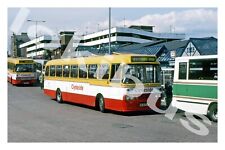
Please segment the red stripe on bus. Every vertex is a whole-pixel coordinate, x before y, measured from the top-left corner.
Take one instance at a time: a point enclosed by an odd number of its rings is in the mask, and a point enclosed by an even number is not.
[[[135,100],[128,101],[124,100],[120,100],[107,98],[104,98],[105,104],[105,108],[111,110],[119,111],[124,112],[139,111],[143,111],[152,110],[148,106],[140,107],[140,103],[146,103],[147,101],[148,95],[143,95],[145,96],[140,96],[140,98]],[[79,94],[64,92],[62,92],[62,97],[63,101],[65,101],[75,103],[82,104],[95,107],[95,101],[96,97],[95,96],[91,96]],[[56,98],[56,91],[52,90],[44,89],[44,93],[54,99]],[[157,107],[159,108],[161,104],[160,102],[161,100],[159,99],[156,104]]]
[[[8,78],[9,82],[10,82],[14,85],[25,84],[32,84],[36,82],[36,80],[15,80],[10,78],[9,80]]]

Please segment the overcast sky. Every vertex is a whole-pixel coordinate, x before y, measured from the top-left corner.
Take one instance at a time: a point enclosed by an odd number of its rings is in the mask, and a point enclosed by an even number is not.
[[[186,38],[193,37],[205,37],[212,36],[217,37],[217,8],[112,8],[111,12],[112,16],[112,26],[124,26],[137,25],[151,25],[155,26],[154,31],[157,32],[169,32],[186,33]],[[106,29],[108,26],[108,8],[26,8],[29,12],[26,20],[28,19],[45,20],[45,23],[40,23],[39,25],[46,28],[50,30],[56,35],[60,30],[76,30],[76,32],[80,34],[96,32],[97,30]],[[18,13],[22,9],[18,8],[8,8],[8,20],[9,34],[13,34],[10,28]],[[18,32],[26,32],[30,33],[30,36],[33,36],[35,32],[34,28],[28,28],[32,26],[34,27],[34,23],[24,21]],[[42,31],[38,31],[38,35],[44,34],[42,29]]]

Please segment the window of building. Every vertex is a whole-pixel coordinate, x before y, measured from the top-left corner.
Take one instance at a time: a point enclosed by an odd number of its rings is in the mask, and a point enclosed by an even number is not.
[[[63,68],[63,77],[69,77],[70,67],[69,65],[64,65]]]
[[[73,78],[77,78],[78,76],[78,65],[71,65],[71,72],[70,76]]]
[[[187,77],[187,63],[185,62],[180,62],[179,65],[179,77],[177,78],[182,79],[186,79]]]
[[[89,64],[88,71],[88,78],[96,79],[97,77],[97,64],[91,64],[90,66]]]
[[[62,66],[61,65],[57,65],[56,68],[56,75],[57,77],[61,77],[62,75]]]
[[[206,59],[202,60],[200,59],[198,60],[190,60],[189,69],[189,79],[194,80],[217,80],[217,59],[210,59],[204,60]]]
[[[83,64],[79,66],[79,78],[87,78],[87,65],[83,65]]]
[[[50,66],[50,76],[55,76],[55,66]]]

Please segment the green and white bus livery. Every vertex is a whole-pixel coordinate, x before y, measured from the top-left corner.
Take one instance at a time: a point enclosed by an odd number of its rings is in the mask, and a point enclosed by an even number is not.
[[[217,55],[209,55],[205,56],[199,56],[183,57],[179,57],[175,59],[175,70],[174,74],[173,93],[173,97],[172,106],[190,113],[208,115],[209,119],[216,122],[218,118],[217,111],[217,79],[218,75],[217,64]]]

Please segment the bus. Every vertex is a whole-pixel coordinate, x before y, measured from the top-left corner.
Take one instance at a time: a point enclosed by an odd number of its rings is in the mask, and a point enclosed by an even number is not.
[[[218,118],[217,111],[217,80],[218,76],[217,63],[217,55],[208,55],[206,56],[199,56],[183,57],[179,57],[175,59],[175,70],[174,75],[173,92],[173,96],[172,105],[180,109],[190,113],[207,115],[209,119],[216,122]]]
[[[47,62],[45,67],[44,88],[44,93],[60,103],[64,101],[86,105],[98,108],[101,112],[105,112],[106,109],[122,112],[140,111],[151,110],[147,102],[149,96],[154,88],[160,88],[160,67],[156,57],[147,55],[121,54],[112,54],[112,55],[71,58],[52,60]],[[160,107],[160,96],[156,101],[155,107]],[[138,79],[142,82],[137,84],[134,82],[133,78]],[[142,91],[139,85],[144,85]]]
[[[34,61],[32,59],[20,58],[8,58],[8,83],[9,81],[12,85],[27,84],[34,84],[36,81],[36,74],[35,70]]]

